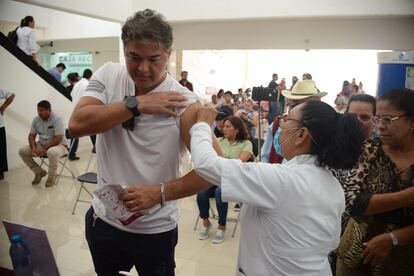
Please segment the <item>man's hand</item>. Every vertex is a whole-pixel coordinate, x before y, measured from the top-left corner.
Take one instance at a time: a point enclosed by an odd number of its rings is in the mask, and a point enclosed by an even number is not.
[[[128,210],[132,212],[136,212],[142,210],[151,208],[161,202],[161,188],[159,184],[153,185],[136,185],[128,187],[124,189],[124,193],[121,194],[119,198],[124,204],[128,209]]]
[[[384,233],[373,238],[368,242],[363,244],[365,248],[363,252],[364,264],[370,264],[373,266],[378,266],[382,264],[385,258],[389,253],[393,247],[392,243],[391,238],[388,233]]]
[[[141,96],[137,96],[138,104],[138,110],[140,113],[151,114],[158,114],[170,116],[177,116],[176,112],[173,111],[173,108],[180,108],[188,106],[185,102],[187,99],[187,97],[178,92],[160,92],[158,93],[149,93]]]
[[[209,107],[200,107],[197,112],[197,122],[205,122],[209,125],[212,126],[215,120],[217,112],[215,108]]]
[[[45,156],[46,154],[46,150],[43,148],[36,148],[32,149],[32,155],[38,157]]]

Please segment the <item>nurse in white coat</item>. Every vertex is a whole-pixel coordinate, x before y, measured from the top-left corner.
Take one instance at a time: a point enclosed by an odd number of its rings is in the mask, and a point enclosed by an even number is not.
[[[358,160],[363,144],[363,134],[359,123],[355,116],[350,114],[344,115],[337,114],[333,108],[323,102],[311,101],[294,108],[286,117],[282,118],[281,127],[275,136],[276,151],[289,161],[283,164],[243,163],[238,160],[221,158],[217,155],[212,146],[212,135],[211,126],[216,115],[213,108],[201,108],[198,112],[197,123],[190,129],[192,158],[196,172],[211,183],[221,186],[223,201],[243,202],[241,221],[241,231],[237,270],[237,275],[257,276],[262,275],[312,275],[316,276],[331,275],[327,254],[337,247],[340,238],[341,216],[345,207],[344,193],[338,181],[327,168],[344,169],[351,168]],[[176,199],[190,194],[194,191],[205,187],[186,186],[180,181],[165,182],[165,191],[158,191],[155,184],[153,189],[143,188],[141,201],[135,203],[138,209],[147,207],[151,196],[157,201]]]

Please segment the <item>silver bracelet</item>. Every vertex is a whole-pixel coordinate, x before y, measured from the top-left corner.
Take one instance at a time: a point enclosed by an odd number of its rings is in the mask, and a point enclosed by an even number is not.
[[[165,191],[164,193],[165,186],[163,182],[160,183],[161,189],[160,188],[161,194],[161,200],[160,204],[162,208],[163,207],[165,203]]]
[[[393,246],[398,246],[399,242],[399,241],[396,237],[392,232],[389,232],[389,235],[391,239]]]

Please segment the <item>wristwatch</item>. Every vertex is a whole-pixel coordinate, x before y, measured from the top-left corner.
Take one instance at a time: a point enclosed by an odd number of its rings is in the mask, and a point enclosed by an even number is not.
[[[399,242],[398,240],[392,232],[389,232],[389,235],[391,239],[393,246],[398,246]]]
[[[128,96],[125,100],[126,107],[130,110],[133,116],[133,117],[137,117],[141,115],[137,108],[138,106],[138,102],[136,97],[134,96]]]

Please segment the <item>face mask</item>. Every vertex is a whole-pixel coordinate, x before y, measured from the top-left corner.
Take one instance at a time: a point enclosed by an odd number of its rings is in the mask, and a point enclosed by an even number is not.
[[[279,140],[282,132],[282,128],[280,128],[280,126],[275,134],[274,139],[274,147],[277,154],[283,157],[284,157],[282,153],[282,149],[281,145],[291,138],[295,133],[301,129],[298,129],[284,140],[280,145]]]
[[[277,154],[283,157],[282,153],[282,149],[280,144],[279,143],[279,139],[282,132],[282,129],[279,127],[274,137],[274,147]]]

